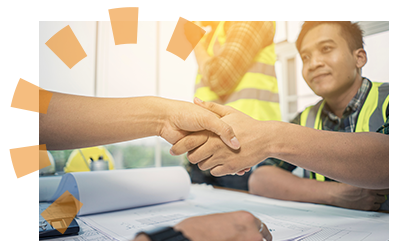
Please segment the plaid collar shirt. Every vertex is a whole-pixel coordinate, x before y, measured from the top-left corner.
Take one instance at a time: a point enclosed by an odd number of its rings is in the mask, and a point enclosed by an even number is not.
[[[357,116],[361,109],[362,104],[364,101],[368,93],[368,91],[372,84],[367,78],[363,78],[362,84],[357,93],[349,103],[343,113],[341,119],[333,113],[327,104],[325,104],[322,110],[321,116],[322,126],[322,130],[344,132],[354,132],[355,130]],[[300,124],[300,114],[291,122],[293,123]]]

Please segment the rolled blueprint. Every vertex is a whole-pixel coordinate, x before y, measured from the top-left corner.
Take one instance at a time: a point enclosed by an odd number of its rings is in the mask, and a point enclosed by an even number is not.
[[[51,199],[52,202],[68,190],[77,199],[83,204],[78,214],[79,215],[91,214],[131,208],[156,204],[186,199],[189,195],[191,182],[187,171],[182,167],[163,167],[159,168],[146,168],[125,170],[82,172],[69,173],[64,175],[56,192]]]

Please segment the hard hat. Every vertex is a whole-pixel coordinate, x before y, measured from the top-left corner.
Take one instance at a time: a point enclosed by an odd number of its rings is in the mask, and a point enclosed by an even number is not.
[[[96,146],[98,147],[93,147],[78,149],[72,151],[64,168],[64,173],[75,172],[90,171],[89,165],[92,160],[96,161],[102,158],[104,161],[108,161],[109,170],[114,170],[114,161],[113,157],[109,151],[103,146]]]

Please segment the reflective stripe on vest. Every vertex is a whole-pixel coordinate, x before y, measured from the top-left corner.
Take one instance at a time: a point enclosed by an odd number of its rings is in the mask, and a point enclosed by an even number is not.
[[[256,56],[252,65],[243,76],[233,92],[228,96],[221,98],[207,86],[202,82],[200,73],[196,76],[195,96],[205,101],[212,101],[220,104],[224,104],[235,108],[245,113],[258,120],[281,120],[278,88],[274,65],[276,60],[275,49],[275,45],[271,44],[259,52]],[[221,21],[215,31],[208,47],[207,51],[210,56],[214,56],[215,52],[225,43],[226,39],[224,28],[224,21]]]
[[[356,123],[355,132],[368,132],[372,131],[374,132],[378,130],[380,126],[385,123],[387,119],[386,112],[389,102],[389,83],[381,83],[373,82],[367,96],[357,118]],[[315,129],[322,130],[321,114],[323,107],[325,104],[325,100],[321,100],[316,105],[308,107],[302,112],[300,119],[300,125]],[[325,176],[305,170],[304,171],[304,177],[317,180],[318,181],[325,181]]]

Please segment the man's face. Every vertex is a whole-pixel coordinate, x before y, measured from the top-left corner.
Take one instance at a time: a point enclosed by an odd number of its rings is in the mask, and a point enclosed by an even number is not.
[[[350,50],[346,41],[341,35],[341,30],[340,26],[333,24],[321,24],[308,31],[304,38],[300,48],[300,53],[303,63],[303,69],[302,71],[303,77],[315,94],[324,98],[332,98],[337,97],[349,90],[354,83],[359,70],[356,65],[356,56]]]

